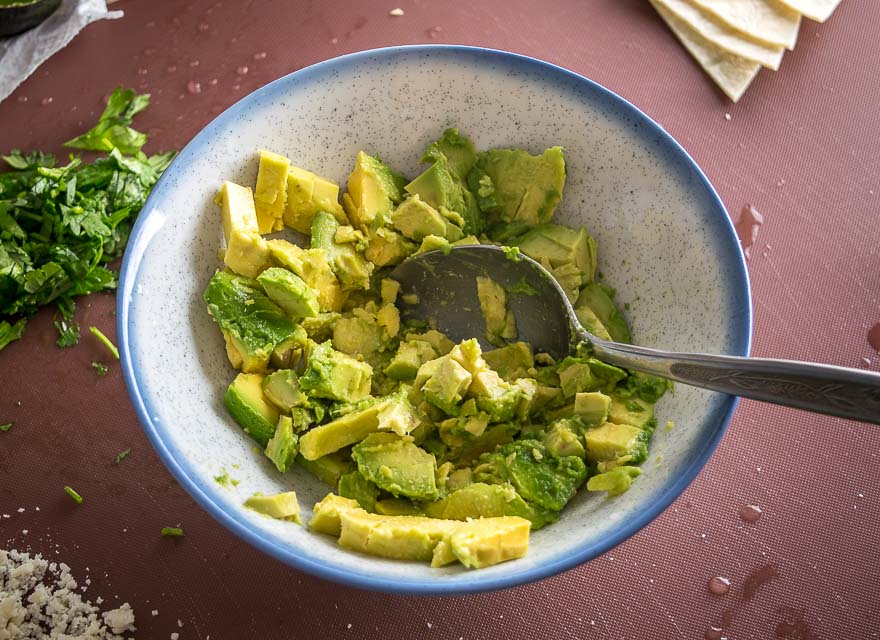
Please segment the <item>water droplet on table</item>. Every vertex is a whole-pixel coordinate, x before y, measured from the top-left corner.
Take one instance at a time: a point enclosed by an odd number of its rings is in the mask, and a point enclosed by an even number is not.
[[[54,97],[46,97],[41,100],[41,105],[46,106],[50,104],[54,101]]]
[[[751,523],[757,522],[761,517],[763,513],[761,507],[754,505],[745,505],[739,509],[739,516],[744,522]]]
[[[143,50],[143,55],[147,57],[151,57],[156,53],[156,49],[152,47],[148,47]]]
[[[148,69],[143,67],[137,69],[137,71],[138,75],[144,76],[148,74]]]
[[[721,576],[716,576],[709,579],[707,586],[709,591],[712,595],[721,596],[725,595],[729,592],[730,586],[730,581],[728,578]]]
[[[749,259],[750,255],[750,248],[756,241],[760,228],[764,222],[764,216],[751,205],[746,205],[742,210],[740,217],[735,226],[736,233],[740,241],[746,258]]]
[[[187,83],[187,91],[191,94],[197,94],[201,93],[201,85],[198,81],[192,80]]]
[[[747,601],[751,600],[762,586],[779,576],[778,567],[771,563],[759,567],[752,572],[745,580],[743,590],[743,598]]]
[[[429,28],[425,30],[425,34],[428,38],[433,39],[437,39],[440,35],[443,29],[439,26],[435,26]]]
[[[200,65],[200,61],[197,59],[190,61],[189,66],[194,68],[199,66]]]
[[[715,626],[711,626],[704,632],[704,638],[707,640],[726,640],[724,634],[723,629]]]
[[[218,80],[217,78],[213,78],[209,80],[209,85],[214,86],[215,86],[218,84]]]
[[[206,32],[210,30],[210,26],[209,23],[205,22],[201,22],[198,26],[198,31],[201,32]]]
[[[177,66],[175,65],[171,65],[167,67],[166,70],[169,74],[171,73],[175,73],[177,70]]]
[[[28,101],[28,97],[24,95],[22,95],[17,97],[17,102],[21,103],[25,103]]]
[[[262,60],[266,58],[267,56],[267,52],[263,51],[262,52],[258,52],[253,55],[253,59],[256,60]]]
[[[867,334],[867,338],[868,342],[872,348],[876,351],[880,352],[880,322],[878,322],[869,330]]]
[[[245,75],[249,72],[249,68],[245,65],[241,65],[237,67],[236,72],[239,75]]]

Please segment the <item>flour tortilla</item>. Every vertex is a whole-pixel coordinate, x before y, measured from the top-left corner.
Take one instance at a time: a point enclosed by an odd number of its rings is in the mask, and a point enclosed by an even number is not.
[[[694,30],[659,3],[659,0],[649,0],[655,9],[683,45],[725,94],[734,102],[740,98],[761,68],[760,63],[732,54],[721,49]]]
[[[819,22],[824,22],[834,11],[840,2],[840,0],[780,0],[781,3],[805,16],[810,19]]]
[[[771,45],[782,46],[790,50],[794,48],[800,23],[800,13],[784,5],[778,0],[687,0],[689,4],[697,7],[712,15],[723,23],[756,39]]]
[[[759,63],[763,66],[775,70],[779,68],[785,49],[781,46],[771,46],[730,28],[685,0],[658,0],[659,4],[692,29],[723,50]]]

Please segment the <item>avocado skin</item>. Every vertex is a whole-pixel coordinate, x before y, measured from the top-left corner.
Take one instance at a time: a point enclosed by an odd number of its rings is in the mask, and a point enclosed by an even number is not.
[[[21,4],[0,5],[0,37],[13,36],[28,30],[38,25],[54,13],[61,4],[61,0],[38,0],[31,2],[26,1]]]

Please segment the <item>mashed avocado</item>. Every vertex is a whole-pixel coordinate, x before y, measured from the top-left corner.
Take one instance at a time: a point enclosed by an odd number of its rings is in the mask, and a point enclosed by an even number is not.
[[[334,491],[313,508],[309,529],[339,538],[341,547],[386,558],[479,568],[525,555],[530,531],[553,524],[580,489],[613,497],[627,490],[640,473],[656,423],[653,406],[669,387],[666,381],[614,367],[576,352],[558,362],[518,339],[516,319],[508,304],[509,296],[529,293],[482,277],[475,283],[491,350],[484,352],[475,337],[457,344],[435,329],[402,323],[398,307],[412,302],[388,276],[390,268],[415,253],[477,243],[507,246],[512,260],[522,253],[543,264],[560,282],[585,327],[597,335],[629,342],[630,330],[608,284],[596,281],[597,245],[585,227],[573,228],[551,222],[563,193],[566,172],[563,148],[553,147],[535,155],[519,148],[479,151],[457,129],[447,129],[423,154],[424,171],[406,178],[373,154],[359,152],[341,200],[337,183],[263,150],[254,190],[225,181],[218,198],[224,230],[226,268],[215,273],[204,295],[209,312],[219,325],[232,368],[239,370],[226,391],[225,403],[232,418],[259,444],[280,474],[297,463]],[[251,497],[245,505],[275,518],[300,521],[295,493]],[[282,227],[309,235],[308,246],[261,235]]]

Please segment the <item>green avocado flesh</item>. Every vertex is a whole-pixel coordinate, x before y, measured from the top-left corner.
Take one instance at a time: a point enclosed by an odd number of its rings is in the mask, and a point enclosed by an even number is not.
[[[605,364],[580,349],[557,361],[518,338],[517,319],[507,303],[511,296],[531,295],[523,285],[506,288],[482,275],[474,284],[486,327],[483,336],[456,343],[434,328],[401,322],[400,306],[413,303],[388,276],[391,267],[415,253],[469,242],[505,246],[514,260],[521,252],[544,265],[559,281],[584,325],[598,335],[629,342],[631,331],[611,289],[597,272],[598,248],[588,229],[552,222],[563,201],[566,168],[563,148],[478,150],[458,129],[448,129],[423,152],[424,169],[407,178],[369,150],[358,153],[340,200],[337,182],[264,151],[256,207],[250,189],[224,184],[223,219],[228,241],[236,243],[228,264],[211,278],[203,297],[219,329],[235,375],[223,398],[231,418],[260,446],[272,473],[309,473],[327,486],[328,495],[313,508],[309,529],[337,537],[345,549],[389,558],[428,561],[437,568],[455,562],[474,569],[519,557],[527,551],[529,530],[552,525],[579,493],[613,497],[626,491],[640,474],[656,424],[654,405],[670,386],[665,381]],[[299,505],[289,491],[276,497],[252,496],[249,506],[278,519],[299,523]],[[275,230],[282,224],[309,236],[307,247],[260,235],[261,226]]]

